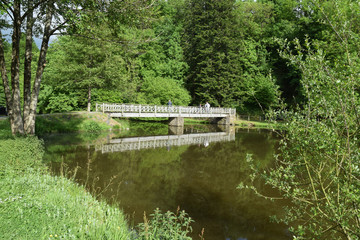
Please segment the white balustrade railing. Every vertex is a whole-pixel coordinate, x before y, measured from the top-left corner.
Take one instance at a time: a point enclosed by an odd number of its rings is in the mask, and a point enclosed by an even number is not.
[[[156,113],[168,113],[191,114],[226,114],[232,116],[236,115],[236,109],[232,108],[226,108],[214,107],[206,108],[202,107],[186,106],[173,106],[153,105],[131,104],[123,104],[101,103],[103,104],[96,103],[96,111],[107,113],[111,112],[112,113]]]

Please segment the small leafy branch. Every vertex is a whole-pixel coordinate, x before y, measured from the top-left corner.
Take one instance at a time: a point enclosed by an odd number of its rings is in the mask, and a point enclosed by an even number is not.
[[[144,214],[144,223],[140,223],[138,226],[138,239],[147,240],[156,240],[160,239],[169,240],[189,240],[192,238],[187,235],[192,232],[191,222],[194,222],[183,209],[181,212],[179,206],[176,213],[168,211],[166,213],[162,213],[158,208],[154,210],[154,214],[150,214],[151,220],[147,218],[145,211]]]

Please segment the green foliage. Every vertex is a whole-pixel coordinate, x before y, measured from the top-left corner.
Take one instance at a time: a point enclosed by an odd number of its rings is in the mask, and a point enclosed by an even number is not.
[[[221,1],[193,1],[189,0],[184,3],[187,10],[186,14],[189,21],[185,21],[184,26],[185,31],[184,38],[184,46],[186,59],[189,66],[189,74],[187,77],[187,87],[191,92],[193,103],[209,101],[212,105],[219,106],[228,106],[239,98],[240,78],[242,69],[240,68],[238,60],[239,46],[239,40],[236,29],[234,9],[234,5],[235,1],[231,0]]]
[[[94,89],[92,92],[92,98],[94,102],[103,103],[121,103],[129,101],[130,100],[125,97],[124,98],[124,93],[119,90],[114,90],[98,89]],[[94,104],[92,108],[94,111],[95,107]]]
[[[46,107],[46,112],[52,113],[57,112],[69,112],[75,110],[76,110],[77,104],[78,104],[77,100],[78,99],[74,97],[74,94],[71,94],[60,93],[56,94],[52,94],[49,98],[48,101],[49,101],[47,106]]]
[[[187,88],[191,91],[193,104],[208,101],[215,106],[225,106],[236,107],[243,112],[258,112],[267,110],[271,106],[275,106],[277,102],[278,90],[274,80],[270,76],[270,66],[268,62],[269,55],[266,46],[267,42],[266,29],[273,21],[271,15],[273,11],[271,4],[243,1],[204,1],[190,0],[185,2],[187,7],[187,16],[191,16],[191,21],[184,22],[185,33],[183,38],[186,59],[189,66],[189,70],[187,78]]]
[[[162,213],[158,208],[155,209],[153,214],[149,215],[153,218],[149,221],[144,214],[144,223],[142,223],[137,226],[139,230],[139,237],[136,239],[151,240],[156,240],[160,239],[169,240],[191,240],[192,238],[187,236],[192,230],[190,224],[194,221],[183,211],[178,210],[176,214],[169,211]]]
[[[355,30],[348,23],[352,21],[352,13],[360,11],[359,6],[345,0],[338,0],[333,3],[336,7],[330,7],[333,11],[325,11],[328,2],[313,1],[316,8],[322,12],[324,21],[338,38],[338,45],[337,56],[332,55],[328,56],[317,39],[313,45],[307,41],[303,43],[296,41],[291,45],[285,45],[280,55],[301,71],[301,81],[302,93],[305,98],[304,104],[293,112],[287,113],[286,131],[282,140],[276,168],[264,173],[254,167],[253,181],[257,176],[262,175],[270,185],[279,190],[284,198],[291,200],[293,205],[286,208],[286,215],[280,219],[291,226],[291,230],[295,235],[295,239],[356,239],[360,237],[359,213],[360,197],[359,191],[360,185],[360,154],[359,147],[360,125],[359,119],[360,101],[359,88],[360,84],[358,76],[360,72],[359,47],[354,41],[359,33],[359,29]]]
[[[6,101],[5,96],[4,89],[1,85],[0,90],[0,106],[6,106]]]
[[[296,204],[296,208],[290,208],[285,219],[289,222],[298,222],[299,226],[293,228],[299,237],[313,236],[319,238],[337,232],[341,234],[331,235],[333,239],[341,239],[345,236],[349,239],[354,239],[360,236],[359,227],[359,213],[360,196],[358,192],[360,185],[359,179],[360,173],[359,165],[360,159],[359,143],[358,139],[360,135],[359,112],[360,107],[359,96],[355,89],[359,88],[359,81],[357,77],[359,69],[358,59],[349,58],[346,62],[332,63],[327,60],[321,50],[314,52],[310,51],[310,44],[307,50],[309,55],[305,58],[301,53],[305,50],[298,45],[298,55],[286,55],[295,64],[299,66],[303,74],[301,83],[306,97],[306,104],[303,109],[298,109],[289,119],[286,136],[283,141],[282,150],[283,165],[271,173],[269,180]]]
[[[98,35],[100,39],[87,39],[76,37],[61,37],[49,48],[49,63],[44,74],[44,92],[40,96],[40,112],[58,112],[84,109],[90,92],[92,100],[97,102],[165,104],[171,98],[176,104],[188,105],[190,97],[183,85],[183,79],[187,66],[183,59],[182,49],[180,45],[180,27],[175,25],[172,18],[172,14],[165,2],[159,2],[159,9],[163,9],[162,16],[158,22],[152,23],[150,29],[125,28],[126,25],[119,26],[121,30],[121,36],[128,41],[138,41],[140,44],[120,45],[115,41],[105,41],[104,37],[112,38],[111,29],[104,24],[98,29],[91,29],[92,34]],[[144,37],[156,39],[152,41],[143,41]]]
[[[144,104],[147,103],[165,105],[170,98],[172,100],[173,104],[178,105],[183,105],[187,106],[190,102],[190,97],[187,91],[172,79],[166,79],[157,77],[157,78],[146,79],[143,85],[141,90],[141,94],[139,94],[137,102]]]
[[[49,63],[46,71],[44,77],[45,90],[52,89],[50,97],[46,97],[47,91],[40,97],[42,109],[41,110],[47,112],[59,112],[75,110],[86,107],[88,97],[91,98],[91,90],[100,88],[107,89],[126,88],[130,91],[131,87],[127,83],[126,68],[124,61],[119,53],[120,47],[114,44],[108,43],[104,43],[94,40],[72,37],[61,37],[49,48]],[[108,34],[105,30],[102,34]],[[61,85],[57,84],[61,81]],[[88,95],[90,90],[90,96]]]
[[[101,126],[96,122],[92,121],[88,122],[83,123],[82,128],[85,129],[86,129],[86,131],[91,133],[95,133],[99,132],[103,130]]]

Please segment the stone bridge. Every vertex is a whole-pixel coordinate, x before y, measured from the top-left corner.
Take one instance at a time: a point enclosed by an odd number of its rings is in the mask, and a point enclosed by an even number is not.
[[[173,106],[153,105],[131,104],[122,104],[96,103],[96,112],[102,112],[107,114],[111,117],[128,118],[169,118],[169,126],[183,126],[184,122],[184,118],[208,118],[212,119],[212,123],[216,123],[220,125],[233,125],[235,120],[236,114],[236,109],[232,108],[228,108],[212,107],[208,108],[188,106]]]

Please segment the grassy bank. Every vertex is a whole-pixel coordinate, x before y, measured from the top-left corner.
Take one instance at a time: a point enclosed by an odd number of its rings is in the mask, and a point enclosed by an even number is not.
[[[128,239],[131,233],[124,216],[121,211],[104,203],[96,200],[80,186],[64,177],[51,175],[42,163],[43,145],[41,141],[35,137],[19,138],[10,138],[5,134],[1,134],[0,139],[0,221],[0,233],[1,239],[124,239]],[[0,126],[4,127],[5,122],[1,121]]]
[[[90,112],[92,113],[84,112],[72,112],[70,113],[61,113],[49,114],[37,115],[36,120],[36,133],[39,135],[47,133],[55,133],[78,132],[96,132],[112,130],[124,129],[129,127],[129,123],[125,120],[116,120],[109,118],[106,114],[98,113]]]
[[[272,123],[264,121],[250,121],[241,119],[237,119],[235,122],[235,126],[246,128],[256,128],[273,129],[280,129],[282,128],[282,124],[280,123]]]
[[[144,239],[152,240],[161,239],[192,239],[186,235],[191,231],[189,225],[192,221],[183,211],[176,214],[169,212],[163,214],[156,209],[152,218],[148,219],[143,224],[130,228],[122,211],[115,207],[109,205],[104,201],[98,201],[90,193],[86,192],[84,187],[77,184],[70,179],[63,176],[53,176],[42,162],[43,151],[43,142],[36,137],[12,137],[8,120],[0,120],[0,239],[32,240],[47,239],[115,239],[137,240]]]
[[[281,129],[282,127],[281,123],[272,123],[264,121],[250,121],[237,118],[235,121],[234,125],[238,127],[249,128],[256,128],[275,129]],[[183,120],[185,124],[208,124],[210,120],[206,119],[187,119],[187,118]]]

